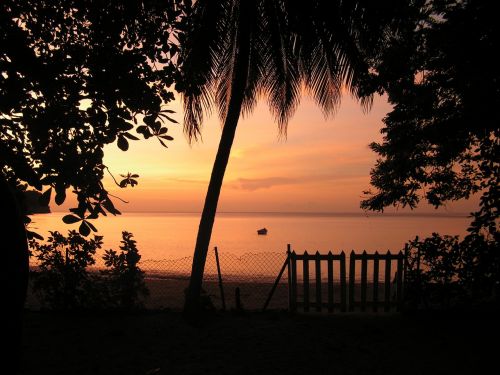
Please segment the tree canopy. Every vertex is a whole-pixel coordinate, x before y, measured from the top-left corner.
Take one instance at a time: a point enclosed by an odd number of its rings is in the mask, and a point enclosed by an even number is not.
[[[249,114],[260,97],[265,98],[281,132],[286,134],[286,124],[300,103],[302,88],[306,87],[326,116],[333,114],[341,103],[342,90],[346,90],[366,107],[370,106],[373,93],[366,89],[369,67],[367,59],[379,45],[385,43],[386,35],[399,28],[407,12],[412,8],[395,0],[384,0],[375,3],[369,0],[332,1],[316,0],[307,3],[291,0],[270,1],[266,0],[253,1],[250,5],[236,0],[214,2],[201,0],[197,1],[188,20],[180,58],[182,77],[175,87],[183,94],[185,111],[185,130],[190,138],[197,139],[202,126],[204,111],[209,114],[214,106],[222,122],[226,121],[231,97],[237,88],[235,77],[236,61],[244,40],[248,43],[246,61],[248,68],[246,80],[243,88],[242,113]],[[239,14],[243,14],[243,22],[238,23]]]
[[[368,193],[360,207],[372,210],[381,210],[390,205],[414,208],[423,200],[438,208],[450,201],[470,198],[474,193],[480,196],[479,208],[472,214],[472,222],[464,239],[433,233],[431,237],[409,242],[408,294],[417,303],[422,297],[422,281],[457,285],[457,302],[487,301],[500,295],[499,211],[500,193],[500,132],[498,107],[500,103],[500,73],[492,56],[500,46],[500,33],[495,3],[476,0],[453,1],[442,0],[420,3],[406,24],[373,59],[372,91],[386,92],[393,109],[384,119],[383,140],[370,146],[380,157],[371,172],[371,184],[377,191]]]
[[[65,221],[81,221],[80,232],[87,235],[94,226],[86,220],[107,212],[118,214],[102,181],[106,168],[103,162],[103,147],[116,141],[119,148],[126,151],[130,140],[155,137],[166,147],[166,142],[172,139],[164,122],[176,122],[169,115],[173,112],[164,106],[174,98],[170,89],[177,71],[176,60],[178,49],[176,42],[179,23],[182,19],[182,2],[178,0],[163,1],[145,0],[104,2],[96,0],[63,0],[47,1],[25,0],[7,0],[0,3],[0,167],[1,175],[13,183],[24,183],[39,190],[46,186],[44,197],[47,201],[54,190],[56,205],[65,201],[67,189],[71,189],[78,197],[78,206],[72,209],[74,214]],[[136,176],[129,174],[119,185],[134,185]]]
[[[386,93],[394,109],[384,118],[383,141],[370,146],[380,157],[371,173],[371,183],[377,190],[360,204],[365,209],[381,210],[390,205],[414,207],[423,199],[437,208],[448,201],[468,198],[475,193],[481,193],[480,209],[475,213],[471,229],[477,231],[481,228],[492,234],[497,232],[497,219],[499,214],[500,142],[499,112],[500,98],[500,73],[492,53],[500,47],[500,32],[494,3],[475,0],[453,1],[431,1],[420,5],[405,29],[393,35],[387,48],[383,49],[373,60],[374,74],[373,88]]]

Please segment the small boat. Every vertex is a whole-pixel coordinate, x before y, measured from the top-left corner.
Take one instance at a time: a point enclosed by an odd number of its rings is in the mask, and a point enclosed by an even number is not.
[[[266,228],[262,228],[262,229],[257,230],[258,235],[266,235],[268,230]]]

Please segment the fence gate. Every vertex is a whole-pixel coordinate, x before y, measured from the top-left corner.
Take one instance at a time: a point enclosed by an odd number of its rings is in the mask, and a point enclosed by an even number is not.
[[[289,310],[293,312],[301,308],[307,313],[312,309],[320,313],[325,309],[330,313],[336,311],[347,312],[359,311],[365,312],[370,310],[376,312],[381,310],[388,312],[394,309],[399,312],[402,308],[403,296],[404,255],[401,251],[397,254],[386,253],[381,255],[377,251],[373,254],[351,252],[348,257],[343,251],[335,255],[330,252],[326,254],[308,254],[306,250],[303,254],[297,254],[288,248],[288,257]],[[349,258],[349,274],[346,276],[346,258]],[[379,278],[382,270],[383,277]],[[359,263],[361,268],[356,268]]]

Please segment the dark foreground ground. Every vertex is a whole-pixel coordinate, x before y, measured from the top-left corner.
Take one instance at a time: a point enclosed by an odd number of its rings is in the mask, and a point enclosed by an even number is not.
[[[23,374],[279,374],[478,374],[497,371],[500,335],[499,320],[494,314],[453,315],[383,316],[347,316],[289,315],[285,313],[276,313],[236,315],[229,313],[211,316],[199,328],[186,324],[179,313],[167,312],[131,314],[92,313],[67,315],[51,313],[26,312]]]

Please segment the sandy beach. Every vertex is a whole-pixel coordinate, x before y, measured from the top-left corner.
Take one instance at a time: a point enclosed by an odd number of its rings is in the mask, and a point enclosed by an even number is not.
[[[181,311],[184,303],[184,292],[188,286],[189,280],[187,276],[181,275],[145,277],[145,282],[150,294],[142,300],[145,309],[155,311],[160,310]],[[236,288],[240,289],[240,302],[244,310],[251,311],[261,311],[270,294],[274,283],[273,279],[265,278],[261,282],[257,279],[251,280],[242,278],[223,281],[223,287],[226,310],[236,309]],[[267,308],[271,310],[289,310],[289,301],[288,282],[285,275],[280,281],[274,292]],[[221,311],[223,307],[220,285],[214,276],[204,281],[203,287],[205,295],[209,296],[214,308]],[[26,306],[29,310],[39,310],[41,306],[37,296],[30,291],[28,295]],[[339,283],[334,283],[334,302],[336,306],[335,310],[339,312],[341,290]],[[367,302],[372,301],[372,294],[373,288],[372,283],[367,283]],[[314,283],[310,284],[310,302],[315,303],[315,290]],[[355,300],[360,301],[360,285],[357,281],[355,285]],[[322,287],[322,300],[325,304],[327,300],[327,287],[325,282]],[[379,286],[379,301],[384,301],[384,285],[382,282]],[[303,285],[298,283],[298,300],[303,301]],[[392,284],[391,301],[394,302],[395,296],[395,288]],[[325,306],[323,312],[327,311]],[[311,310],[315,310],[312,305]]]

